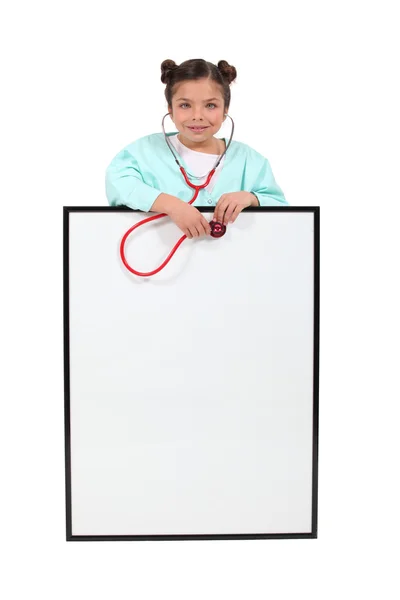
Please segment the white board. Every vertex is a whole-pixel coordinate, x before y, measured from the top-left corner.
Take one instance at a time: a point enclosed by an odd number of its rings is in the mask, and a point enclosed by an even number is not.
[[[158,274],[148,278],[136,277],[125,268],[118,253],[123,234],[135,223],[150,215],[119,207],[64,207],[65,428],[67,540],[108,540],[317,537],[317,513],[319,274],[319,207],[270,207],[244,210],[221,239],[205,238],[184,241],[168,265]],[[183,233],[167,217],[135,230],[126,245],[126,257],[131,266],[144,272],[157,268]],[[213,209],[200,208],[210,221]]]

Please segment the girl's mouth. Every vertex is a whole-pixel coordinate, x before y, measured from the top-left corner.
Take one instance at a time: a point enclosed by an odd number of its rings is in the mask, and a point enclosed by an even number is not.
[[[204,130],[208,128],[209,127],[188,127],[191,131],[196,132],[203,132]]]

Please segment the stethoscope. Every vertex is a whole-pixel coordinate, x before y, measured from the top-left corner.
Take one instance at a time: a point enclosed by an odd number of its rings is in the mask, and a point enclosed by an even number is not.
[[[130,266],[126,260],[124,250],[126,241],[129,235],[138,227],[155,220],[168,216],[167,214],[164,213],[152,216],[141,221],[130,228],[123,237],[120,246],[120,253],[121,259],[125,267],[132,273],[138,276],[147,277],[154,275],[163,269],[169,262],[181,244],[187,238],[186,234],[181,237],[163,263],[156,269],[146,273],[137,271]],[[185,170],[180,164],[174,152],[171,144],[165,132],[164,125],[164,120],[170,114],[168,113],[162,118],[162,127],[165,139],[169,148],[173,155],[174,159],[183,175],[186,182],[195,192],[188,204],[192,204],[196,199],[200,190],[206,187],[210,182],[217,168],[228,149],[232,140],[234,129],[234,123],[232,118],[228,115],[232,122],[232,129],[229,141],[223,154],[218,158],[216,163],[208,175],[204,184],[200,185],[195,185],[189,180]],[[214,238],[220,238],[226,233],[226,226],[222,223],[212,220],[210,223],[211,231],[210,235]],[[199,177],[191,175],[193,178],[201,179],[205,176]]]

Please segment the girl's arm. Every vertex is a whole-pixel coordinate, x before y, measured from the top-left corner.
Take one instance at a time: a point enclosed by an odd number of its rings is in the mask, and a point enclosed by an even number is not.
[[[260,206],[278,206],[289,205],[281,189],[275,180],[268,160],[263,157],[258,175],[250,191],[258,200]]]
[[[111,206],[125,206],[146,212],[154,211],[168,214],[178,206],[183,201],[176,197],[165,193],[143,182],[143,179],[138,164],[134,156],[125,149],[118,153],[106,169],[105,185],[107,200]]]

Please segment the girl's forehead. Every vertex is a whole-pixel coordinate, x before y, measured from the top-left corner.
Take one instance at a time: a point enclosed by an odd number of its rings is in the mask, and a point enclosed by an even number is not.
[[[208,79],[202,79],[198,80],[190,80],[177,83],[174,90],[174,99],[178,99],[183,98],[195,100],[196,99],[208,99],[213,97],[223,99],[223,96],[221,88],[216,82]]]

